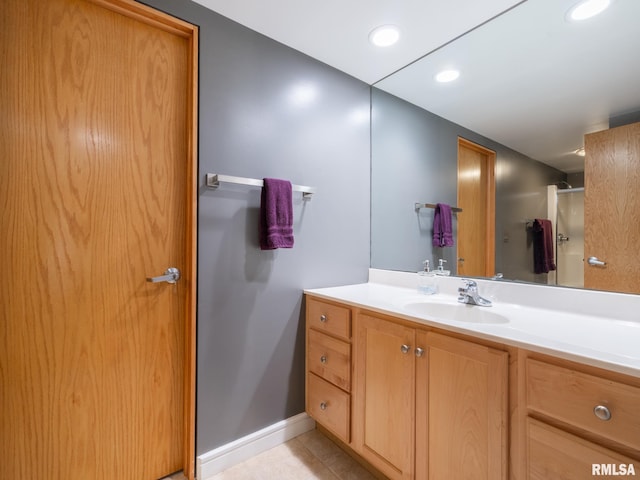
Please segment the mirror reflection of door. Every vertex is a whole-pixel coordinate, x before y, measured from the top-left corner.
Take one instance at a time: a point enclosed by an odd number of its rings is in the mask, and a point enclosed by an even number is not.
[[[457,205],[463,211],[458,214],[457,271],[458,275],[469,276],[493,276],[495,267],[495,233],[494,229],[495,217],[495,152],[465,139],[458,137],[458,175],[457,186],[458,190]]]
[[[640,293],[640,284],[637,279],[640,267],[640,176],[640,122],[585,135],[585,269],[585,288],[632,293]],[[589,257],[595,257],[595,261],[589,262]],[[598,266],[597,261],[606,263]]]

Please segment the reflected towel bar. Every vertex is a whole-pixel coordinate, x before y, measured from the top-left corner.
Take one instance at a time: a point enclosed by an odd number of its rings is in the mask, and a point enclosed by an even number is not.
[[[253,186],[262,187],[264,183],[262,179],[257,179],[216,174],[208,173],[206,176],[205,184],[206,186],[214,189],[219,187],[221,183],[229,183]],[[311,198],[313,194],[317,191],[315,187],[296,185],[292,185],[292,191],[303,193],[303,198]]]
[[[436,204],[424,203],[415,203],[414,206],[415,210],[418,210],[424,208],[431,208],[435,209],[437,205]],[[461,208],[455,207],[451,207],[451,211],[455,213],[458,213],[463,211],[463,209]]]

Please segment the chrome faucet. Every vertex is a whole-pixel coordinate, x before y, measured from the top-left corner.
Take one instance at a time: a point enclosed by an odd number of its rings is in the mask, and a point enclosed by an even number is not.
[[[479,295],[477,283],[475,281],[467,279],[463,279],[465,286],[458,288],[459,295],[458,302],[472,305],[485,306],[487,307],[492,305],[491,301]]]

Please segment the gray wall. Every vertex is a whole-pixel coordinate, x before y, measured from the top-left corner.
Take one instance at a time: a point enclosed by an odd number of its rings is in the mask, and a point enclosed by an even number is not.
[[[455,248],[435,248],[431,246],[433,209],[422,209],[417,214],[413,207],[415,202],[455,204],[457,199],[457,137],[461,136],[496,151],[496,272],[503,272],[507,278],[529,281],[543,281],[533,273],[531,236],[526,227],[526,220],[546,216],[546,185],[566,178],[564,173],[529,158],[504,146],[387,93],[373,87],[372,92],[372,148],[371,265],[375,268],[409,271],[420,270],[422,260],[429,259],[437,266],[436,259],[443,258],[448,261],[447,266],[455,273],[456,265]],[[458,224],[454,215],[454,231]]]
[[[197,451],[198,455],[273,423],[304,411],[304,335],[302,289],[366,281],[369,265],[370,209],[369,86],[287,47],[274,42],[188,0],[146,0],[148,4],[200,26],[199,170],[201,186],[206,172],[257,178],[272,177],[289,179],[294,183],[318,187],[318,193],[309,201],[303,202],[300,194],[294,194],[294,223],[295,245],[291,250],[261,251],[257,242],[260,189],[230,185],[215,191],[200,190],[199,211],[197,366]],[[292,92],[300,85],[312,86],[318,94],[313,103],[296,106],[291,100]]]

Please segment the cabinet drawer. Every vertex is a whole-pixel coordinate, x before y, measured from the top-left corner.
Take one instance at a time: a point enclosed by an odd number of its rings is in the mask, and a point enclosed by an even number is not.
[[[308,329],[307,367],[310,371],[343,389],[348,391],[350,390],[351,368],[351,344],[329,336],[311,329]]]
[[[341,390],[335,386],[311,373],[307,373],[307,413],[319,423],[348,444],[350,441],[350,395]]]
[[[309,327],[321,331],[349,340],[351,336],[351,331],[350,310],[349,308],[327,303],[310,298],[307,298],[307,321]]]
[[[640,388],[635,387],[528,358],[526,370],[527,405],[530,410],[545,415],[629,447],[640,450]],[[610,420],[599,419],[594,409],[598,406],[601,411],[607,410],[610,414]]]
[[[636,472],[640,471],[640,463],[610,450],[537,421],[529,418],[527,422],[527,433],[528,473],[526,478],[530,480],[582,480],[590,478],[598,478],[607,469],[610,474],[614,468],[619,471],[632,469]]]

